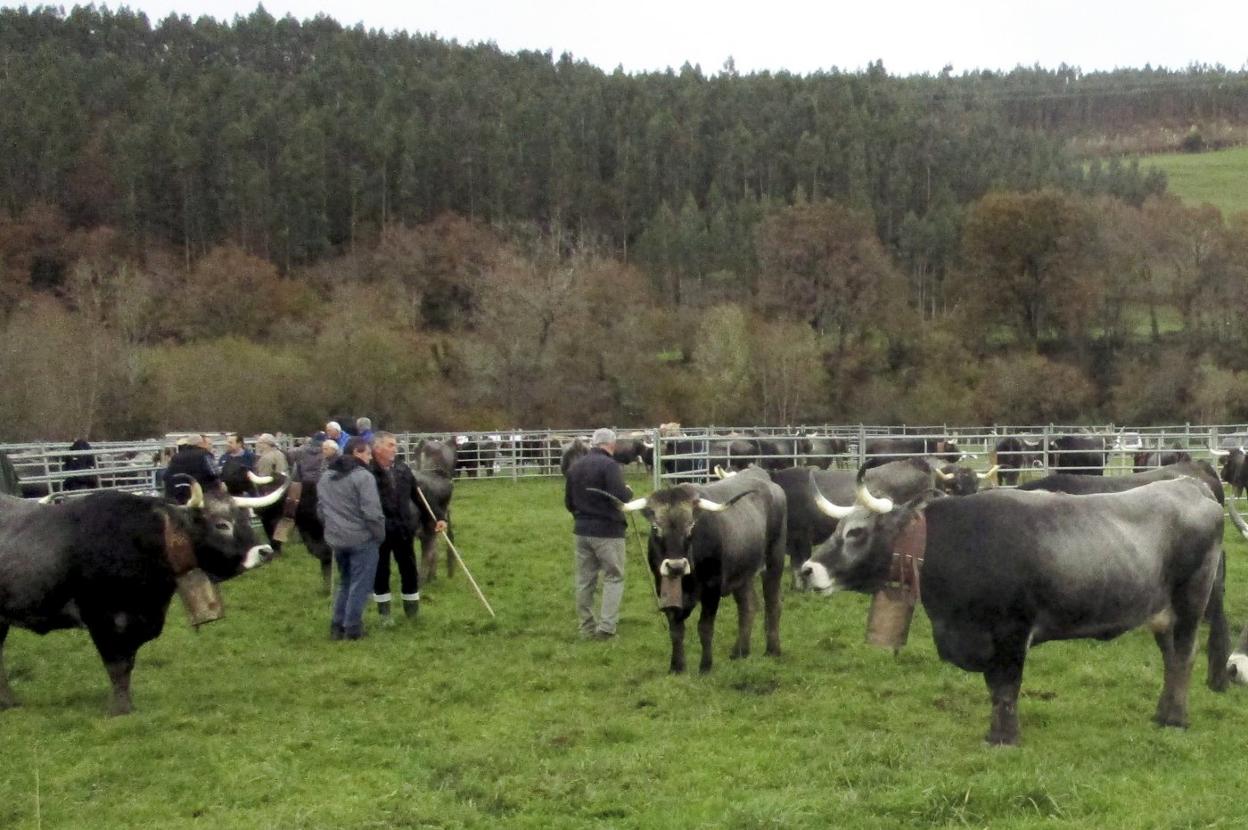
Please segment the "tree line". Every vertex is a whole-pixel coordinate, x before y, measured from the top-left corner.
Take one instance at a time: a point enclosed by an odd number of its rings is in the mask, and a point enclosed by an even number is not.
[[[152,26],[142,14],[89,8],[0,10],[0,378],[0,439],[145,436],[178,428],[310,430],[332,413],[370,414],[383,426],[404,429],[555,427],[596,423],[985,422],[1222,420],[1248,418],[1241,319],[1248,310],[1245,219],[1185,205],[1165,193],[1165,175],[1117,157],[1084,159],[1070,149],[1099,131],[1242,123],[1245,76],[1213,67],[1086,74],[1067,68],[893,78],[878,63],[861,72],[705,74],[697,66],[661,73],[607,73],[569,57],[346,28],[325,17],[302,22],[257,12],[229,23],[172,16]]]

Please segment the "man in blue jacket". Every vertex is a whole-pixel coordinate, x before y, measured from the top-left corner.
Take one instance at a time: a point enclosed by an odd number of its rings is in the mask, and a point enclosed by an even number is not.
[[[574,518],[575,556],[576,560],[575,581],[576,608],[579,619],[581,636],[596,639],[609,639],[615,635],[624,586],[626,520],[618,505],[607,496],[593,490],[603,491],[624,502],[631,500],[631,491],[624,482],[620,466],[613,458],[616,436],[612,429],[600,428],[593,433],[590,452],[576,461],[568,470],[565,488],[565,505]],[[603,575],[601,611],[597,621],[592,610],[599,572]]]

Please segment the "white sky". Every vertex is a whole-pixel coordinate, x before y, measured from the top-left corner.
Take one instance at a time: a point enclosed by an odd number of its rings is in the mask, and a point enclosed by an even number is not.
[[[571,53],[609,71],[620,64],[629,72],[680,67],[686,60],[713,75],[731,55],[739,72],[783,69],[800,74],[833,67],[854,70],[880,58],[889,74],[936,73],[950,63],[956,73],[976,69],[1009,69],[1018,65],[1054,68],[1063,62],[1087,70],[1145,66],[1182,68],[1194,62],[1244,69],[1248,61],[1248,0],[1051,0],[1047,3],[1010,0],[934,2],[930,0],[717,1],[643,0],[609,3],[581,0],[268,0],[262,4],[271,15],[308,19],[322,13],[348,26],[431,33],[462,43],[492,41],[508,53],[524,49]],[[172,12],[196,18],[204,14],[227,21],[255,10],[257,0],[131,0],[123,5],[145,12],[154,24]],[[0,0],[2,6],[22,5]]]

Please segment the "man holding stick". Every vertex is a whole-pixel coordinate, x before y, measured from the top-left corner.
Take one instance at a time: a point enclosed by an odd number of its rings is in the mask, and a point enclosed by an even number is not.
[[[590,452],[577,460],[568,470],[565,487],[565,505],[574,518],[576,607],[582,637],[605,640],[615,635],[623,592],[626,550],[625,539],[627,526],[624,515],[606,493],[624,503],[631,499],[631,490],[624,482],[620,466],[613,458],[616,436],[612,429],[600,428],[593,433]],[[592,610],[599,572],[603,577],[601,612],[597,621]]]

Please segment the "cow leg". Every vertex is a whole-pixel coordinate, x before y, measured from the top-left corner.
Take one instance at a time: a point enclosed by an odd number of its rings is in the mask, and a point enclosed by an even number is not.
[[[1230,630],[1224,607],[1225,553],[1219,559],[1218,574],[1205,609],[1204,616],[1210,627],[1207,645],[1207,684],[1210,689],[1218,692],[1225,691],[1229,682]]]
[[[4,645],[10,626],[8,622],[0,622],[0,710],[16,707],[18,703],[9,685],[5,668],[3,656]]]
[[[766,646],[765,653],[770,656],[778,656],[781,652],[779,626],[783,596],[782,585],[784,566],[784,550],[786,546],[785,538],[777,540],[763,572],[763,594]]]
[[[994,646],[995,656],[993,662],[984,672],[984,677],[990,693],[992,708],[989,730],[984,740],[991,745],[1018,745],[1020,738],[1020,732],[1017,708],[1027,644],[1024,639],[1020,642],[1005,643],[998,641]]]
[[[1187,707],[1190,679],[1194,657],[1199,619],[1198,614],[1186,614],[1177,617],[1170,631],[1156,633],[1155,638],[1162,653],[1164,669],[1164,682],[1154,719],[1158,725],[1186,728],[1188,724]]]
[[[130,693],[130,680],[135,661],[137,646],[130,645],[131,641],[116,636],[109,630],[92,625],[88,627],[92,639],[103,661],[112,686],[113,698],[109,713],[114,716],[128,714],[133,710]]]
[[[718,591],[708,588],[704,592],[702,598],[702,608],[698,622],[698,631],[702,650],[699,668],[700,672],[705,673],[711,670],[713,663],[713,654],[712,647],[713,643],[714,625],[721,596]]]
[[[671,642],[671,657],[669,671],[673,673],[683,673],[686,667],[684,643],[685,633],[685,616],[682,609],[669,609],[667,613],[669,624],[669,631]]]
[[[757,603],[753,582],[749,580],[734,593],[738,614],[738,633],[737,640],[730,654],[730,659],[739,659],[749,656],[751,634]]]
[[[427,584],[436,581],[437,561],[438,554],[436,534],[432,534],[426,537],[422,535],[421,540],[422,549],[420,573]]]

